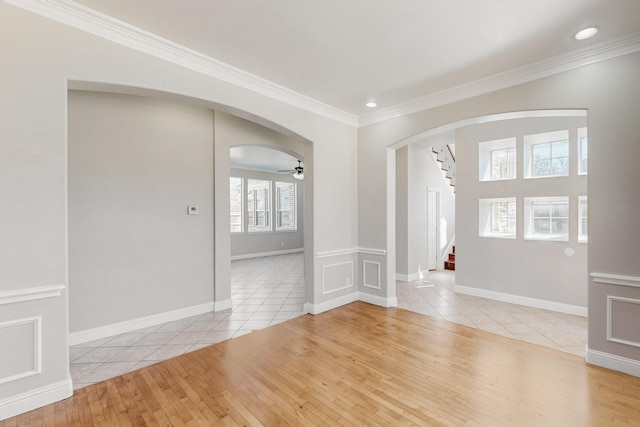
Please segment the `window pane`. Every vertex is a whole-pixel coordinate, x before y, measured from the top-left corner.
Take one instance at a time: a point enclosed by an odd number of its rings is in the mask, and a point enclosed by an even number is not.
[[[568,217],[568,204],[564,203],[555,203],[553,204],[552,215],[554,217]]]
[[[271,200],[270,185],[270,181],[249,179],[247,182],[247,200],[248,216],[247,220],[249,232],[271,231],[270,216],[270,206]]]
[[[242,219],[242,201],[243,197],[242,186],[242,178],[232,177],[230,179],[230,232],[243,232]]]
[[[295,183],[280,182],[276,182],[276,230],[297,230],[296,217],[296,188]]]
[[[536,234],[548,234],[550,231],[550,219],[535,218],[533,222],[533,232]]]
[[[566,234],[568,231],[568,218],[554,218],[552,221],[552,228],[551,233],[554,234]]]
[[[533,206],[534,211],[534,216],[535,218],[544,217],[549,217],[550,215],[550,204],[536,203]]]
[[[559,141],[551,143],[551,157],[554,158],[568,157],[568,142],[566,141]]]
[[[583,173],[587,173],[588,171],[588,150],[587,137],[585,137],[580,139],[580,172]]]

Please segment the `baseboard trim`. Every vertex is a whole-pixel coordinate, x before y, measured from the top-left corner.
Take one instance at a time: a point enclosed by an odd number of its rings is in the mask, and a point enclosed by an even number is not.
[[[72,396],[73,394],[73,387],[71,378],[62,381],[45,386],[26,392],[0,400],[0,421],[16,416],[41,407],[47,405],[54,403]]]
[[[256,258],[261,257],[265,257],[278,255],[282,255],[295,253],[304,252],[304,248],[295,248],[297,249],[292,249],[276,251],[257,253],[249,254],[235,255],[230,257],[232,261],[236,260]]]
[[[356,301],[360,298],[357,291],[349,294],[339,297],[333,299],[322,303],[317,304],[313,304],[306,302],[303,309],[305,313],[316,315],[339,307]]]
[[[214,311],[216,312],[225,310],[232,309],[232,301],[233,300],[229,299],[228,300],[218,301],[214,302]]]
[[[459,293],[521,305],[544,309],[569,314],[587,317],[587,308],[583,307],[550,301],[510,294],[469,287],[454,285],[454,292]]]
[[[367,303],[387,308],[392,307],[398,306],[397,297],[389,298],[381,297],[383,296],[374,295],[362,292],[359,292],[359,300]]]
[[[428,270],[423,270],[422,272],[418,272],[408,275],[397,273],[396,274],[396,280],[399,281],[407,282],[411,282],[419,280],[421,275],[422,275],[423,278],[427,276],[428,276],[429,272]]]
[[[210,302],[204,304],[161,313],[99,327],[71,333],[69,336],[69,345],[75,345],[141,329],[152,326],[210,312],[216,308],[214,303]],[[219,304],[227,303],[225,300]],[[218,311],[223,309],[219,307]]]
[[[625,373],[638,377],[640,377],[640,361],[619,356],[612,354],[590,349],[587,346],[585,361],[590,364]]]

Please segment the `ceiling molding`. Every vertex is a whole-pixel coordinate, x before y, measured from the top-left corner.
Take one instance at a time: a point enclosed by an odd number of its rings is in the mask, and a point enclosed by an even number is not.
[[[124,22],[69,0],[3,0],[7,3],[114,42],[189,69],[263,95],[295,107],[356,127],[358,120],[356,116],[247,72]]]
[[[640,51],[640,33],[566,54],[551,58],[475,81],[454,87],[440,92],[428,95],[378,111],[361,116],[358,125],[362,127],[409,114],[429,109],[525,83],[588,65],[604,61],[628,54]]]
[[[2,0],[7,3],[150,55],[293,106],[354,127],[361,127],[496,91],[624,55],[640,51],[640,33],[551,58],[432,94],[417,98],[388,108],[358,116],[351,114],[215,59],[69,0]]]

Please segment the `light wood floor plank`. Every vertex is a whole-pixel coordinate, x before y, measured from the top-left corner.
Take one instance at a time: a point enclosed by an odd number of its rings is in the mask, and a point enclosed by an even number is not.
[[[399,309],[386,309],[362,303],[354,303],[323,314],[298,318],[78,390],[72,398],[0,423],[0,427],[33,426],[108,426],[327,425],[533,426],[640,425],[640,378],[588,365],[580,357],[495,335]]]

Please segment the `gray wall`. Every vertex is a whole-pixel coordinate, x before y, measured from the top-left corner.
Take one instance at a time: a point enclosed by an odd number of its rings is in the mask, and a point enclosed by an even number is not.
[[[212,110],[143,97],[91,92],[70,91],[68,108],[69,198],[69,287],[70,333],[169,311],[213,302],[213,114]],[[187,215],[187,205],[198,205],[199,215]]]
[[[456,287],[465,287],[542,300],[587,309],[587,244],[577,242],[577,212],[578,196],[587,195],[587,175],[578,175],[577,128],[586,127],[587,117],[555,117],[551,118],[533,118],[501,121],[464,127],[456,132],[457,185],[456,204],[458,223],[456,249]],[[569,176],[523,179],[523,136],[568,129],[570,153]],[[569,241],[524,240],[524,197],[569,196]],[[517,151],[517,178],[511,180],[479,182],[479,142],[503,139],[515,136]],[[517,206],[516,239],[481,237],[478,229],[479,199],[515,197]],[[575,250],[574,256],[567,256],[563,253],[568,248]]]
[[[253,255],[265,255],[271,253],[277,253],[281,251],[288,251],[303,250],[304,246],[303,236],[304,222],[303,218],[304,204],[304,182],[296,180],[290,176],[287,175],[233,168],[231,171],[231,176],[251,179],[256,179],[269,180],[274,182],[291,182],[296,184],[296,197],[297,231],[276,231],[274,222],[271,232],[252,233],[244,232],[231,234],[231,254],[232,258],[246,257]],[[272,213],[275,208],[274,195],[272,191]]]

